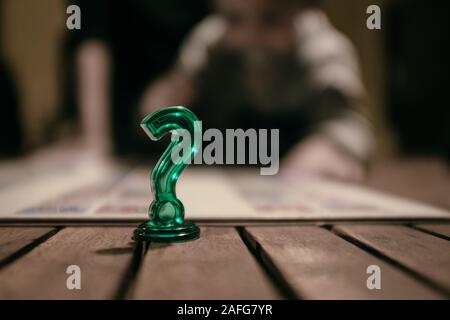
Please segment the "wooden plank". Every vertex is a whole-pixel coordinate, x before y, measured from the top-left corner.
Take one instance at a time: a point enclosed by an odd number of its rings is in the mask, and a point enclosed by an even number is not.
[[[276,291],[265,274],[240,238],[235,228],[210,227],[201,229],[201,237],[195,241],[166,245],[151,245],[146,255],[136,280],[134,293],[132,297],[138,299],[265,299],[280,298]]]
[[[28,246],[34,241],[50,232],[56,229],[49,227],[0,227],[0,265],[2,265],[4,261],[20,250],[22,250]]]
[[[385,256],[395,261],[427,279],[436,286],[441,288],[449,294],[450,292],[450,242],[414,229],[402,226],[376,225],[342,225],[336,227],[336,231],[344,235],[355,239],[361,242]]]
[[[430,233],[438,235],[450,240],[450,225],[448,224],[419,224],[421,225],[416,225],[417,228],[430,232]]]
[[[132,228],[110,227],[85,227],[63,229],[47,241],[41,244],[28,254],[0,270],[0,299],[95,299],[114,298],[119,286],[131,262],[133,254],[133,245],[131,241]],[[69,276],[66,272],[69,265],[78,265],[81,270],[81,290],[67,290],[66,281]]]
[[[339,237],[327,230],[312,226],[288,226],[284,227],[251,227],[246,229],[254,247],[259,250],[263,260],[268,262],[275,272],[280,272],[299,297],[307,299],[418,299],[439,298],[440,295],[411,277]],[[367,279],[370,275],[366,273],[369,265],[376,265],[381,268],[382,276],[381,290],[368,290],[367,285]]]
[[[448,169],[448,165],[444,160],[437,158],[407,158],[376,159],[371,164],[371,168],[365,183],[371,187],[392,194],[426,203],[449,210],[450,208],[450,172]]]

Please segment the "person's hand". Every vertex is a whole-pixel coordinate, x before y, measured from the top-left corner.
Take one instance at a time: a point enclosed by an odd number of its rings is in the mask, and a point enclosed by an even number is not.
[[[192,89],[190,81],[186,78],[180,75],[172,74],[168,74],[153,82],[144,93],[140,103],[140,109],[139,111],[141,118],[161,108],[170,106],[185,105],[189,104],[192,98]]]
[[[362,180],[365,175],[365,169],[362,163],[343,151],[329,139],[324,136],[319,135],[315,135],[308,138],[294,147],[286,156],[283,160],[281,166],[281,172],[290,175],[309,175],[326,177],[345,180],[358,181]]]

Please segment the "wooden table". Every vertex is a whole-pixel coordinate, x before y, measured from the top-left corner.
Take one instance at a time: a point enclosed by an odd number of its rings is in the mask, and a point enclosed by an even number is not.
[[[435,299],[450,298],[450,224],[391,224],[380,221],[375,223],[329,224],[301,224],[297,223],[256,226],[201,226],[201,238],[192,242],[173,244],[136,244],[130,239],[134,226],[68,226],[64,227],[44,226],[21,227],[4,225],[0,226],[0,299],[201,299],[270,299],[289,298],[312,299]],[[426,166],[420,161],[404,170],[405,162],[390,162],[377,164],[368,181],[371,186],[449,208],[450,182],[447,166],[438,161],[430,162]],[[69,265],[78,265],[81,270],[81,290],[67,290],[66,283],[69,276],[66,272]],[[381,289],[368,290],[367,285],[367,267],[377,265],[381,271]],[[421,172],[418,167],[428,169],[428,174]]]

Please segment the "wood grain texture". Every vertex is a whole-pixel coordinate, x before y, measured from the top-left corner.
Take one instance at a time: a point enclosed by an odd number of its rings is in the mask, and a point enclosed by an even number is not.
[[[49,227],[0,227],[0,263],[12,255],[16,253],[24,248],[28,246],[34,241],[39,238],[44,236],[48,233],[56,229]]]
[[[450,242],[445,240],[414,229],[402,226],[374,225],[341,225],[336,227],[336,231],[348,237],[355,239],[405,267],[424,277],[439,287],[446,288],[450,293]]]
[[[136,280],[135,289],[132,298],[141,299],[264,299],[279,298],[278,294],[243,242],[234,228],[221,228],[211,227],[201,229],[201,235],[199,239],[189,242],[166,245],[151,245],[146,255]]]
[[[108,228],[96,227],[65,228],[54,236],[41,244],[26,255],[0,270],[0,299],[96,299],[113,298],[116,293],[119,284],[130,264],[133,254],[133,246],[130,239],[133,228],[112,227]],[[81,269],[81,290],[68,290],[66,284],[67,279],[70,275],[66,273],[67,267],[71,265],[78,265]]]
[[[312,226],[287,226],[285,227],[250,227],[246,229],[253,244],[266,261],[285,277],[286,281],[295,291],[300,298],[311,299],[416,299],[441,298],[438,294],[409,276],[339,237],[327,230]],[[369,265],[378,265],[382,271],[382,290],[369,290],[366,283],[369,276],[366,272]]]
[[[417,228],[422,229],[431,233],[436,234],[440,236],[442,236],[448,240],[450,240],[450,224],[419,224],[421,225],[416,225]]]

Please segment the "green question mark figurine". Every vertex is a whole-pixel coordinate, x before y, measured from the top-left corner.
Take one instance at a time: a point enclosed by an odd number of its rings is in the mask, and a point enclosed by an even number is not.
[[[138,226],[134,233],[133,239],[138,241],[157,242],[171,242],[184,241],[198,238],[200,230],[194,223],[190,222],[184,221],[184,207],[180,200],[176,197],[175,186],[182,172],[186,167],[188,162],[193,159],[199,148],[200,142],[193,138],[200,134],[201,129],[196,115],[186,108],[179,106],[175,107],[169,107],[155,112],[149,115],[141,122],[141,126],[152,140],[158,140],[171,131],[173,134],[171,142],[152,171],[151,176],[151,188],[154,195],[154,199],[149,208],[149,212],[150,220]],[[178,133],[181,130],[186,130],[190,134],[192,143],[188,152],[180,157],[176,163],[172,160],[172,150],[181,143]]]

